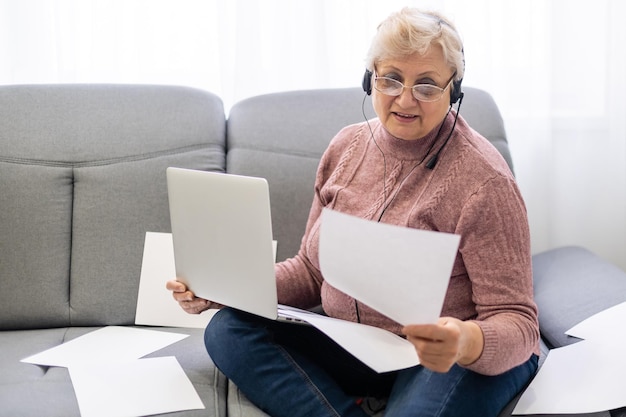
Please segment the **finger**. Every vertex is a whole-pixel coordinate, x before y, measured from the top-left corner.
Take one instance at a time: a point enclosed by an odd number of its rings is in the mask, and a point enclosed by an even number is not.
[[[449,344],[441,342],[426,341],[423,339],[416,341],[412,341],[416,349],[421,364],[430,369],[437,372],[447,372],[457,360],[457,352],[455,348]]]
[[[204,299],[196,298],[190,301],[183,301],[179,303],[184,310],[189,313],[193,314],[197,314],[202,312],[208,309],[211,303]]]
[[[223,305],[204,299],[197,299],[192,302],[190,302],[189,307],[186,311],[192,314],[199,314],[207,310],[212,309],[220,309],[224,307]]]
[[[435,372],[444,373],[448,372],[454,364],[454,362],[437,360],[432,360],[420,358],[420,364],[425,367]]]
[[[422,339],[431,341],[435,341],[442,340],[445,332],[440,325],[436,324],[427,324],[423,325],[411,325],[405,326],[402,330],[405,335],[412,338],[418,339]]]
[[[439,330],[418,332],[420,336],[416,336],[409,334],[407,338],[415,347],[421,360],[425,361],[429,361],[433,363],[438,363],[442,361],[447,363],[455,360],[458,354],[458,343],[453,331],[449,332]]]
[[[183,292],[187,291],[186,285],[181,282],[176,280],[171,280],[166,282],[166,289],[171,291],[178,292]]]
[[[172,294],[174,299],[180,303],[181,302],[191,302],[198,298],[195,295],[195,294],[190,291],[186,291],[184,292],[173,292]]]

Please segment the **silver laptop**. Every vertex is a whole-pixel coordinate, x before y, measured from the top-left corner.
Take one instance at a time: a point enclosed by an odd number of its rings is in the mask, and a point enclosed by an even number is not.
[[[176,273],[179,280],[198,296],[215,302],[271,319],[284,319],[290,321],[295,319],[279,315],[277,299],[269,192],[268,182],[262,178],[169,167],[167,171],[167,184]]]

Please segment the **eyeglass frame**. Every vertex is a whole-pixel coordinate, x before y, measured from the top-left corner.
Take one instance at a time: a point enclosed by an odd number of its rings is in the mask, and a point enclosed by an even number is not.
[[[455,71],[447,82],[444,88],[431,84],[416,84],[412,86],[408,86],[397,80],[389,77],[378,76],[376,70],[374,73],[374,88],[378,91],[385,95],[393,97],[397,97],[401,95],[406,88],[411,89],[413,98],[419,101],[424,102],[434,102],[440,100],[443,96],[446,91],[450,86],[453,82],[457,72]],[[382,90],[378,88],[377,83],[379,79],[390,81],[397,85],[398,90],[401,85],[402,89],[398,91],[398,94],[391,94]],[[432,99],[425,99],[417,97],[418,91],[415,89],[420,87],[428,87],[429,89],[433,88],[439,91],[439,97]]]

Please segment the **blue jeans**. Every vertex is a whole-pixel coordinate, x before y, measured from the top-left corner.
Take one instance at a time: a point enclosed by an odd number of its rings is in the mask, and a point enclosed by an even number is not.
[[[525,363],[499,376],[484,376],[458,366],[445,373],[437,373],[420,366],[395,372],[379,374],[367,367],[314,327],[273,321],[225,307],[215,315],[205,330],[205,345],[210,356],[218,368],[239,387],[249,400],[273,417],[324,416],[366,417],[367,415],[354,399],[361,397],[389,397],[384,416],[465,416],[496,417],[506,405],[528,382],[536,371],[538,359],[535,354]]]

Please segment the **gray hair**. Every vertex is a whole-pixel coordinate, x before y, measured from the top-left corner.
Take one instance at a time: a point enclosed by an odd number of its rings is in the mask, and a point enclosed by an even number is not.
[[[465,69],[463,47],[460,36],[453,24],[437,12],[426,12],[413,8],[406,7],[401,10],[392,14],[380,24],[370,46],[366,59],[366,68],[373,72],[376,63],[386,59],[395,59],[407,57],[415,53],[426,54],[432,45],[440,45],[447,64],[455,74],[455,82],[463,78]]]

